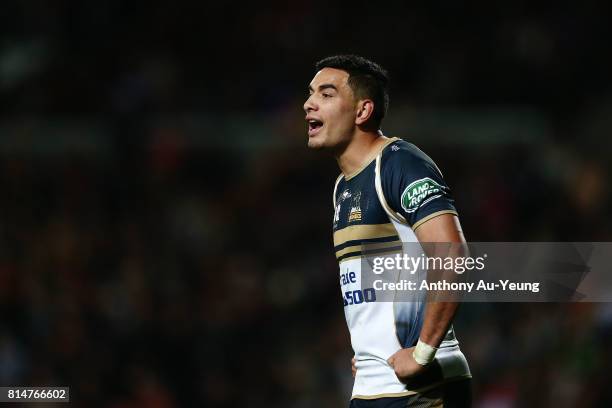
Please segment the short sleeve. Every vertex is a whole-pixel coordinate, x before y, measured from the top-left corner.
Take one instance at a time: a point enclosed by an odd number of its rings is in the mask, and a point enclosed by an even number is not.
[[[440,171],[432,159],[414,145],[401,140],[393,143],[386,148],[381,159],[381,179],[384,195],[391,209],[404,217],[411,228],[415,229],[428,219],[444,213],[451,213],[457,215],[450,189],[444,180]]]

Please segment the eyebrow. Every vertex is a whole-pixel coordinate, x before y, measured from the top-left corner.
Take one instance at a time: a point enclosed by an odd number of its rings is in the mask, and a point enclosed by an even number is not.
[[[331,84],[322,84],[318,86],[318,90],[321,91],[325,89],[332,89],[336,91],[337,91],[337,87],[335,85]],[[311,87],[309,84],[308,89],[309,91],[313,91],[312,85]]]

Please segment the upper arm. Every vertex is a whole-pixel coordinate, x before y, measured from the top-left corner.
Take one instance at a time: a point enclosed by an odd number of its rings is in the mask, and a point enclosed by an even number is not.
[[[419,241],[423,243],[431,243],[435,242],[444,243],[465,243],[465,238],[458,218],[455,214],[446,213],[429,219],[418,226],[414,231]]]

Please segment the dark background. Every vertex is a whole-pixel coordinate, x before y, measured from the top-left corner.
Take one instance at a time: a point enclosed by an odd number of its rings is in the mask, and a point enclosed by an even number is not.
[[[438,163],[453,191],[468,241],[611,241],[612,221],[610,193],[612,109],[609,10],[594,0],[541,6],[529,2],[503,1],[484,4],[443,1],[397,5],[360,1],[342,4],[317,1],[231,3],[138,1],[58,1],[27,0],[2,2],[0,19],[0,385],[70,385],[73,407],[346,407],[351,388],[350,361],[352,354],[343,314],[331,241],[332,187],[339,171],[332,156],[307,150],[302,107],[317,59],[336,53],[357,53],[383,64],[391,73],[391,108],[382,131],[416,143]],[[475,407],[597,407],[611,404],[608,369],[612,360],[612,308],[609,304],[464,304],[454,327],[473,372]]]

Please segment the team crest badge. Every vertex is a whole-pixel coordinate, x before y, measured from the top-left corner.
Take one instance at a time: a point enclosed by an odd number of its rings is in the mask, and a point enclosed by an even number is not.
[[[348,221],[350,224],[350,222],[361,221],[362,217],[362,214],[360,206],[361,192],[357,193],[353,197],[351,204]]]

